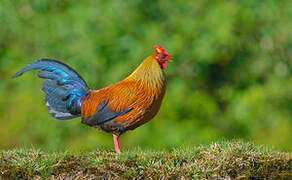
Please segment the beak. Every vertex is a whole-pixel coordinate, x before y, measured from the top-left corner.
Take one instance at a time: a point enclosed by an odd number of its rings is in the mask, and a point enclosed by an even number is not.
[[[167,61],[171,62],[175,62],[171,59],[168,59]]]

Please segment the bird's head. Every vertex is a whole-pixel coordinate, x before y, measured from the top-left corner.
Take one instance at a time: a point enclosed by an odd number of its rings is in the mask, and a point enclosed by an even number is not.
[[[158,45],[156,45],[154,46],[155,56],[156,54],[155,58],[160,65],[163,70],[166,66],[166,63],[167,61],[172,62],[170,55],[160,46]]]

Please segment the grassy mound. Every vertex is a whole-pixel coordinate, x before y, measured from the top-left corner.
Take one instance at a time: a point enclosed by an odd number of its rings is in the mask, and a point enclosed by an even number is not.
[[[146,151],[139,149],[126,151],[119,155],[115,153],[102,150],[93,152],[76,154],[64,153],[46,153],[39,150],[31,149],[0,151],[0,176],[5,179],[26,178],[37,178],[60,179],[66,178],[79,179],[85,178],[87,179],[106,178],[131,179],[135,178],[137,179],[148,178],[159,179],[163,178],[170,179],[176,179],[191,178],[195,179],[202,178],[258,178],[287,179],[292,178],[292,153],[285,153],[257,146],[251,143],[235,142],[225,142],[221,143],[212,143],[211,145],[191,148],[179,148],[168,151]]]

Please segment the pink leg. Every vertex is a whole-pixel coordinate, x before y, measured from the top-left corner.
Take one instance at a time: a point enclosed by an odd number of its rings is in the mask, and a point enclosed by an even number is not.
[[[113,138],[115,147],[116,153],[120,153],[119,143],[118,136],[114,134],[113,133]]]

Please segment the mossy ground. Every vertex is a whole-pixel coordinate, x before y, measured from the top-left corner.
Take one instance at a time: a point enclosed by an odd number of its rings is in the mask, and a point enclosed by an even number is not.
[[[0,175],[2,178],[13,179],[20,178],[29,179],[31,178],[42,179],[46,178],[51,179],[102,179],[106,178],[113,179],[175,179],[198,179],[227,178],[238,178],[261,179],[265,178],[272,179],[287,179],[292,178],[292,153],[286,153],[277,151],[263,147],[257,146],[251,143],[237,142],[222,142],[220,143],[215,143],[205,146],[186,148],[178,148],[168,151],[145,151],[141,149],[136,149],[123,152],[119,155],[115,153],[104,150],[99,150],[87,153],[83,152],[78,154],[65,152],[61,153],[46,153],[39,150],[31,149],[22,149],[16,150],[0,151]]]

